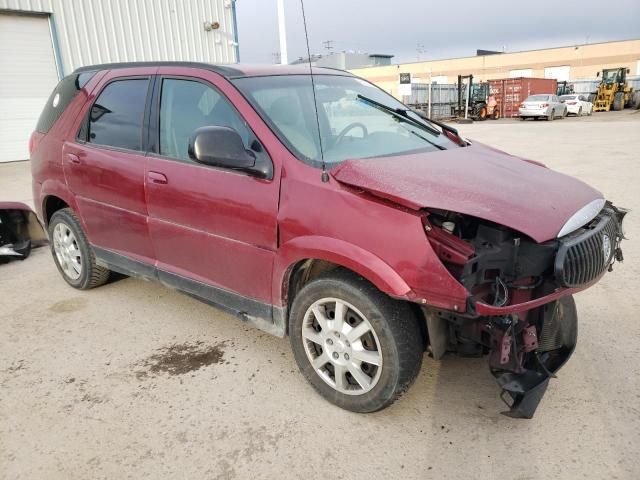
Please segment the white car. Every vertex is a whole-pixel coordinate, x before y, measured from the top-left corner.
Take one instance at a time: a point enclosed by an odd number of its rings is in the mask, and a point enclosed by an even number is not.
[[[593,111],[593,104],[587,100],[587,96],[580,94],[570,94],[566,95],[559,96],[561,102],[563,102],[567,107],[569,114],[573,114],[577,116],[587,115],[591,115]]]
[[[550,121],[556,118],[561,118],[566,117],[568,113],[567,106],[561,102],[558,96],[550,94],[537,94],[535,95],[531,95],[519,106],[519,115],[522,120],[526,120],[526,118],[532,118],[536,119],[543,117]]]

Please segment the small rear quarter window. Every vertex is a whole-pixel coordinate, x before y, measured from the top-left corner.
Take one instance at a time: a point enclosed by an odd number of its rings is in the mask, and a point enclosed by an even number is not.
[[[78,93],[94,75],[95,71],[90,72],[74,73],[62,79],[55,88],[48,99],[37,123],[36,130],[41,133],[47,133],[59,118]]]

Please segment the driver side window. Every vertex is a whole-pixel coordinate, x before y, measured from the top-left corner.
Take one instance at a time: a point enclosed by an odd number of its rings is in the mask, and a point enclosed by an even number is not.
[[[247,149],[249,144],[249,131],[244,121],[226,99],[218,91],[207,85],[197,81],[167,78],[162,81],[160,102],[159,135],[159,154],[182,160],[189,160],[188,151],[188,145],[189,139],[196,129],[206,126],[225,126],[233,128],[239,133]]]

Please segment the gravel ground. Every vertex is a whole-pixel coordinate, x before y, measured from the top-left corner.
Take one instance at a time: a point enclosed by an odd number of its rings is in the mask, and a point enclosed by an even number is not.
[[[28,260],[0,266],[0,477],[9,479],[156,478],[258,479],[263,478],[371,478],[640,479],[640,299],[634,292],[640,287],[640,226],[636,212],[640,211],[640,113],[624,111],[550,122],[491,121],[458,127],[467,137],[546,163],[549,167],[577,176],[600,189],[617,204],[633,209],[627,223],[626,262],[593,288],[576,296],[580,319],[580,339],[575,355],[550,386],[533,421],[513,420],[498,414],[503,408],[485,360],[448,357],[439,363],[427,358],[415,384],[399,402],[380,413],[360,415],[339,410],[321,399],[299,374],[286,340],[270,337],[213,308],[154,283],[124,278],[87,293],[73,290],[60,279],[47,248],[37,249]],[[31,197],[29,164],[23,162],[0,165],[0,200],[25,200]]]

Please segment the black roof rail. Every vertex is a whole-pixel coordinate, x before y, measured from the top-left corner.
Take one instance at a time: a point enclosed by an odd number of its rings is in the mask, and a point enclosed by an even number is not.
[[[109,63],[83,66],[76,69],[73,73],[81,73],[85,72],[107,70],[133,68],[163,66],[188,67],[209,70],[226,77],[240,76],[244,74],[242,71],[230,65],[215,64],[200,62],[174,61],[142,61],[140,62],[131,62]]]

